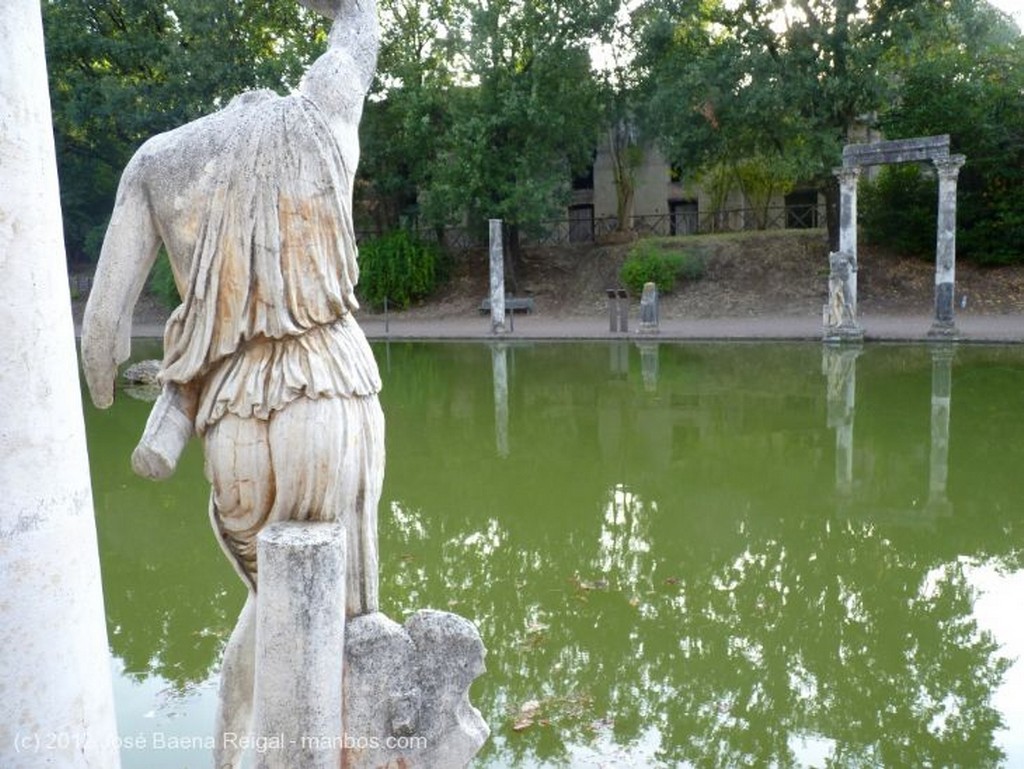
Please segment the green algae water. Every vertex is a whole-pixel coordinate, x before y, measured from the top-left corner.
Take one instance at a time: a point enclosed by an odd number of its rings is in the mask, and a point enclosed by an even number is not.
[[[813,344],[686,344],[621,342],[588,344],[376,343],[384,385],[388,462],[380,515],[381,609],[398,621],[419,607],[451,610],[476,622],[488,649],[487,670],[471,693],[493,733],[475,767],[776,767],[1024,766],[1024,482],[1024,347],[873,346],[846,353]],[[128,462],[150,406],[122,392],[110,412],[86,411],[124,769],[189,769],[209,766],[219,654],[244,599],[243,589],[210,533],[200,446],[190,445],[174,478],[158,484],[133,477]],[[156,356],[159,349],[136,348],[138,357]]]

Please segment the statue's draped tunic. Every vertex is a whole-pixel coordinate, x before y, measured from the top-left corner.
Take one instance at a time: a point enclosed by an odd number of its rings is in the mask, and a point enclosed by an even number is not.
[[[376,610],[376,514],[383,463],[383,417],[376,397],[381,385],[375,360],[362,332],[350,314],[358,307],[353,291],[358,278],[357,252],[349,207],[350,179],[335,139],[319,109],[307,97],[297,94],[285,97],[269,96],[230,108],[246,113],[209,169],[212,184],[193,253],[185,299],[167,321],[162,382],[192,390],[197,401],[194,426],[206,443],[206,470],[213,486],[210,514],[223,545],[245,579],[256,587],[256,536],[265,524],[279,520],[344,520],[348,531],[348,613]]]

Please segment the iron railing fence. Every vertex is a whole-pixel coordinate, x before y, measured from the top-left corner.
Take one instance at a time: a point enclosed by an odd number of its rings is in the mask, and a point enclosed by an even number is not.
[[[808,204],[771,206],[759,216],[750,208],[727,209],[703,214],[690,210],[682,210],[662,214],[633,216],[633,230],[640,236],[662,236],[666,237],[716,233],[734,233],[759,230],[808,229],[825,226],[824,206]],[[522,244],[551,246],[597,242],[617,231],[617,217],[601,217],[592,219],[560,219],[541,222],[537,232],[522,235]],[[483,233],[478,234],[468,227],[447,227],[441,233],[436,229],[422,228],[416,232],[425,241],[439,243],[447,250],[456,252],[487,247],[487,236]],[[360,240],[373,237],[373,233],[362,231],[357,233]]]

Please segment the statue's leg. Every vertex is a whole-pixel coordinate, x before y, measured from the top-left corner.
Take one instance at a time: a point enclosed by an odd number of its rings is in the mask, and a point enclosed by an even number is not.
[[[300,398],[272,416],[269,423],[269,443],[276,483],[273,507],[266,519],[267,523],[280,520],[340,521],[345,525],[347,542],[346,613],[351,616],[378,611],[377,511],[383,482],[384,462],[384,419],[376,396],[312,399]]]
[[[225,649],[222,662],[219,697],[216,719],[214,756],[216,769],[240,769],[245,752],[243,748],[252,729],[253,692],[255,677],[256,597],[251,589]]]

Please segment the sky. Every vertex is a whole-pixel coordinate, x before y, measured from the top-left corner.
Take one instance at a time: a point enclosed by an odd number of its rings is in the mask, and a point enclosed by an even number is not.
[[[1024,26],[1024,0],[988,0],[991,4],[1014,17],[1019,26]]]

